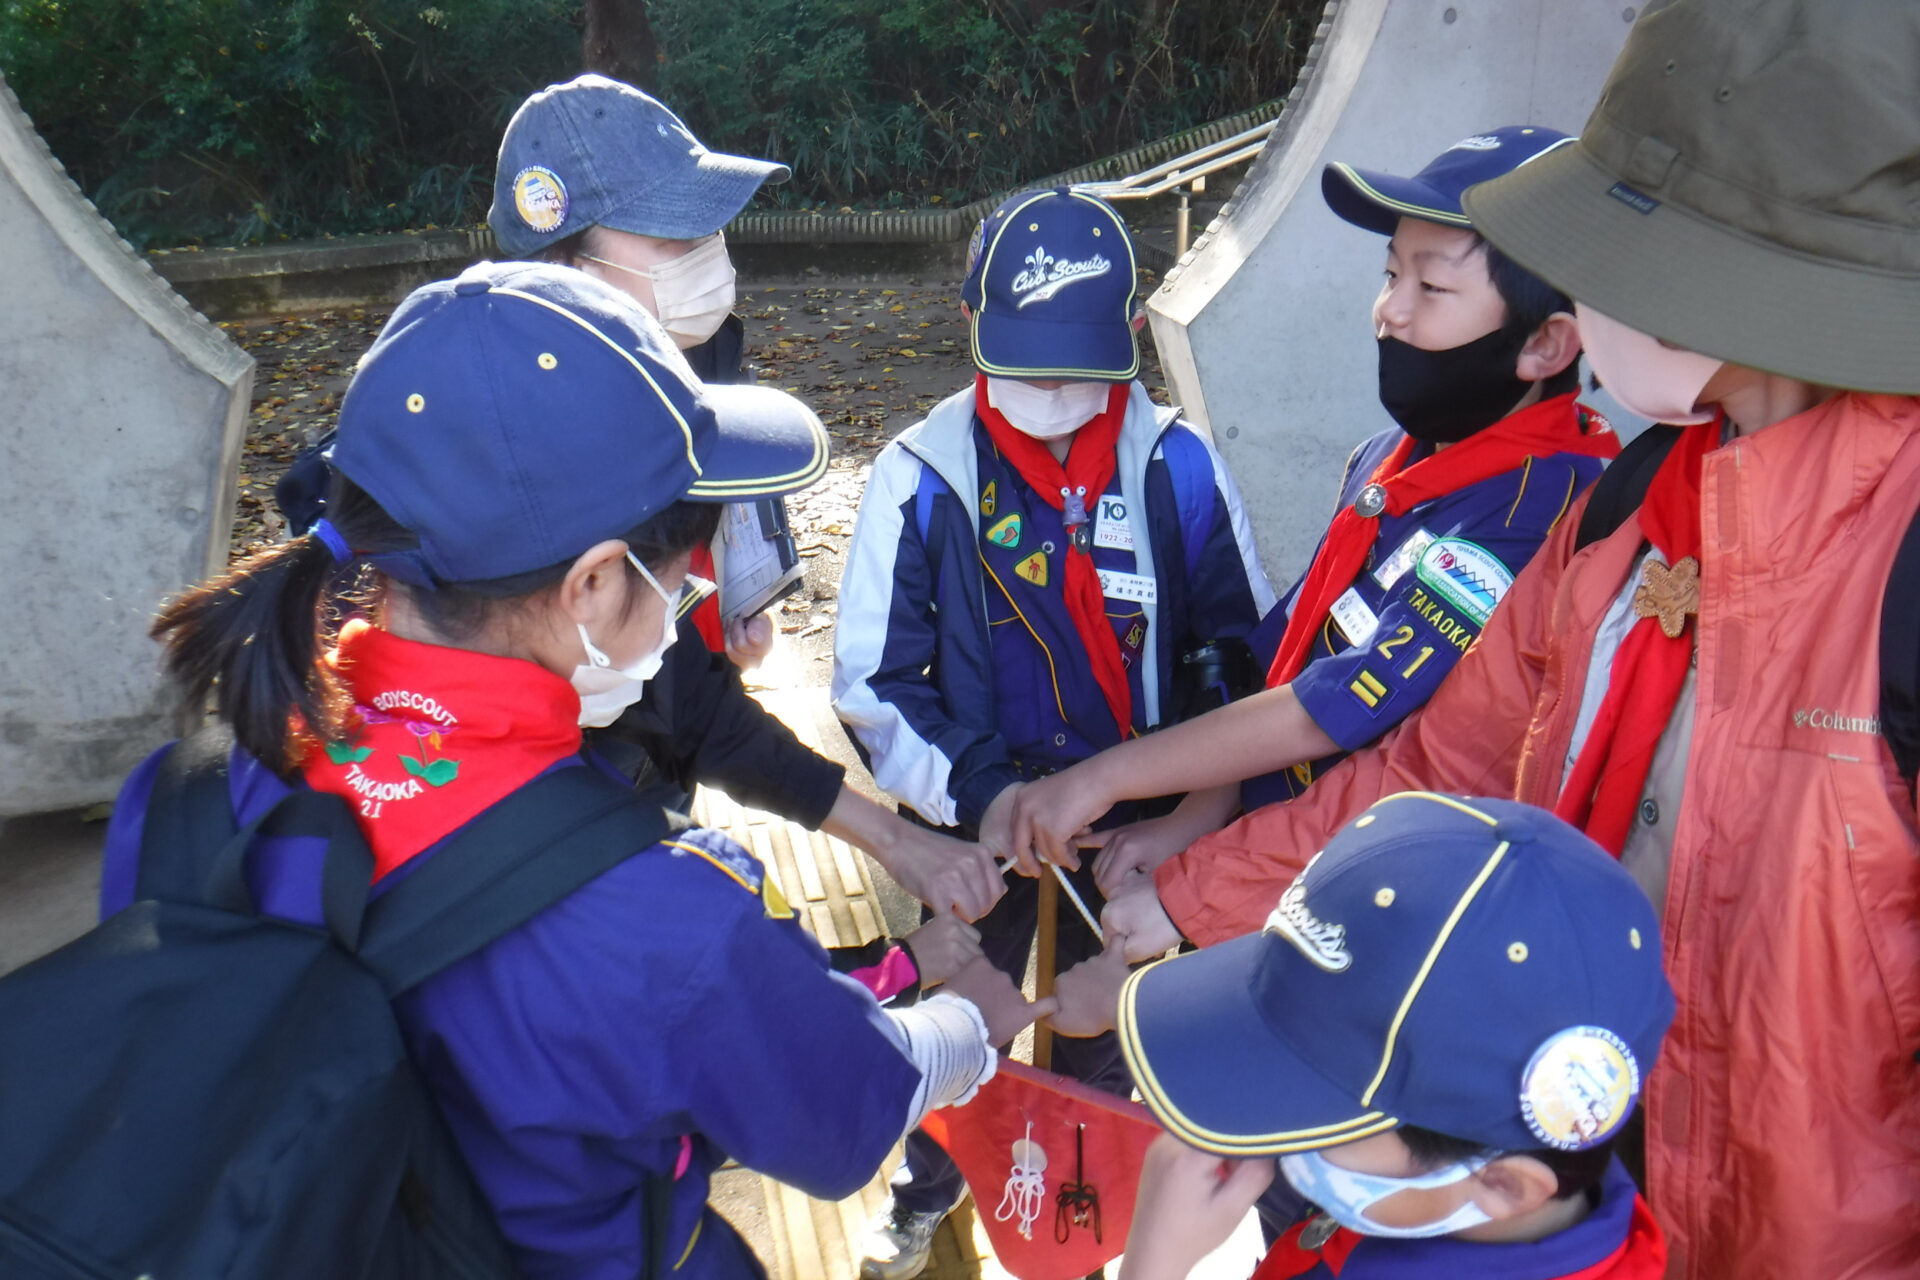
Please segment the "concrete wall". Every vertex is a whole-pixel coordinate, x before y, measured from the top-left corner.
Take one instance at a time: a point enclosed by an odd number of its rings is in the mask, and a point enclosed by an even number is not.
[[[236,473],[254,361],[190,308],[123,243],[66,176],[0,79],[0,449],[0,815],[58,809],[110,798],[129,769],[179,727],[157,673],[157,647],[144,635],[160,599],[225,563]]]
[[[1412,173],[1458,139],[1500,125],[1534,123],[1579,133],[1636,13],[1626,0],[1331,0],[1310,61],[1269,143],[1235,196],[1149,302],[1149,317],[1177,402],[1214,435],[1247,495],[1262,553],[1278,589],[1302,572],[1331,513],[1344,461],[1355,443],[1392,423],[1377,401],[1376,356],[1368,315],[1384,266],[1385,240],[1335,218],[1320,196],[1321,167],[1335,159],[1386,172]]]

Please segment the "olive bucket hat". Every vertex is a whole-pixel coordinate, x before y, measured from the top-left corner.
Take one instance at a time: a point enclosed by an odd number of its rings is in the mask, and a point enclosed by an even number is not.
[[[1578,142],[1465,193],[1463,205],[1476,228],[1502,251],[1581,302],[1644,332],[1710,356],[1819,384],[1868,391],[1920,393],[1920,3],[1890,0],[1653,0],[1636,23]]]

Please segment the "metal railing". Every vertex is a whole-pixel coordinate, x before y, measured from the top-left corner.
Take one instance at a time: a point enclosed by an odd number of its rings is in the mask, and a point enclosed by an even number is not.
[[[1074,184],[1073,189],[1111,201],[1148,198],[1178,189],[1179,203],[1176,222],[1176,261],[1185,255],[1190,243],[1191,197],[1204,192],[1207,175],[1255,157],[1275,127],[1276,121],[1269,120],[1222,140],[1191,151],[1136,174],[1117,180]]]

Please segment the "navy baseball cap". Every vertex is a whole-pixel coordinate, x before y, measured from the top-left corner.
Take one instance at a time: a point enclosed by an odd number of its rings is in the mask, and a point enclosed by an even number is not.
[[[1322,192],[1329,206],[1341,218],[1365,229],[1391,237],[1401,216],[1470,229],[1472,224],[1463,212],[1461,196],[1468,187],[1506,174],[1551,151],[1578,140],[1554,130],[1536,126],[1509,126],[1469,137],[1453,145],[1411,178],[1358,169],[1341,161],[1327,164],[1322,171]]]
[[[635,87],[593,73],[531,95],[511,118],[499,150],[489,221],[502,252],[518,257],[530,256],[548,245],[593,225],[666,239],[697,240],[720,230],[743,209],[763,183],[786,181],[791,170],[776,162],[709,151],[663,103]]]
[[[989,375],[1020,379],[1127,381],[1139,374],[1140,360],[1133,325],[1137,276],[1133,242],[1121,217],[1103,200],[1062,188],[1019,193],[1002,203],[976,230],[961,298],[971,311],[972,354],[977,367]]]
[[[829,441],[817,417],[801,401],[770,387],[701,385],[658,323],[627,295],[581,272],[549,264],[481,262],[455,278],[422,286],[401,303],[361,362],[342,405],[332,463],[419,540],[419,551],[370,557],[375,566],[417,586],[503,578],[567,562],[601,540],[619,538],[676,501],[735,502],[783,494],[815,482],[826,470]]]
[[[1289,887],[1262,932],[1149,966],[1130,977],[1121,997],[1120,1033],[1127,1062],[1148,1105],[1171,1132],[1191,1145],[1229,1157],[1274,1155],[1338,1145],[1409,1124],[1501,1150],[1586,1149],[1615,1136],[1631,1113],[1674,1011],[1651,904],[1626,871],[1590,839],[1550,813],[1517,803],[1412,792],[1385,798],[1337,834]]]

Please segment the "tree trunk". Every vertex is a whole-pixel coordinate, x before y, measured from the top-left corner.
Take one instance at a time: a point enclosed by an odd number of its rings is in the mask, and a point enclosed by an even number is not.
[[[585,0],[582,58],[584,70],[601,74],[646,89],[651,87],[658,56],[657,45],[650,24],[645,0]]]

